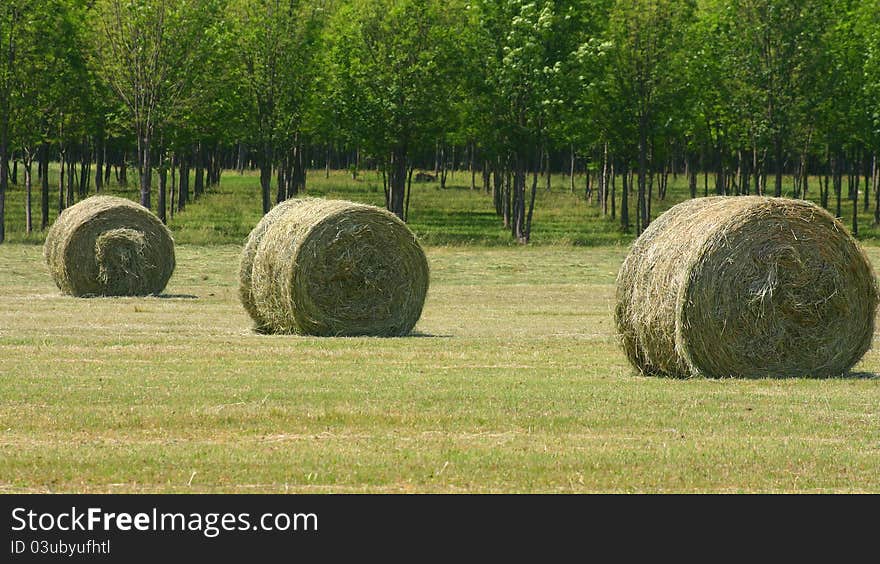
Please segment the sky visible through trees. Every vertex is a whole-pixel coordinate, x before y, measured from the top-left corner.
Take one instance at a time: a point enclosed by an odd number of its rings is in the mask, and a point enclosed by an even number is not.
[[[449,166],[469,168],[474,188],[492,192],[491,205],[516,242],[529,242],[536,191],[550,172],[580,173],[596,201],[626,231],[640,233],[652,220],[651,202],[665,196],[670,170],[686,175],[690,196],[756,194],[783,195],[783,176],[790,179],[795,197],[813,196],[839,217],[844,210],[873,209],[875,222],[880,222],[877,156],[880,144],[880,0],[315,0],[5,0],[0,7],[0,243],[5,239],[6,194],[12,184],[25,187],[26,231],[45,229],[59,211],[108,184],[112,166],[119,182],[134,168],[141,202],[164,220],[220,180],[223,169],[259,169],[253,195],[265,210],[305,190],[308,175],[339,168],[380,170],[388,209],[406,220],[414,172],[429,171],[443,186]],[[49,183],[49,163],[60,177]]]

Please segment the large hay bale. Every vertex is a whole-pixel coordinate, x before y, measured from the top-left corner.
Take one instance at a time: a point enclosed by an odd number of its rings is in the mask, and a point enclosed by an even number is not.
[[[419,319],[427,292],[429,275],[427,260],[413,233],[393,214],[375,207],[343,201],[316,199],[299,199],[284,202],[269,212],[250,234],[242,254],[240,272],[240,295],[242,303],[254,320],[258,331],[269,333],[293,333],[326,336],[398,336],[408,334]]]
[[[149,210],[127,199],[108,196],[95,196],[86,199],[63,211],[48,232],[44,248],[44,255],[55,283],[63,293],[78,296],[137,296],[162,293],[175,267],[174,243],[169,231]]]
[[[819,207],[807,201],[753,196],[699,198],[676,205],[651,224],[634,244],[620,270],[617,281],[616,325],[629,361],[643,373],[679,377],[827,377],[845,374],[870,348],[878,299],[876,281],[867,257],[839,221]]]

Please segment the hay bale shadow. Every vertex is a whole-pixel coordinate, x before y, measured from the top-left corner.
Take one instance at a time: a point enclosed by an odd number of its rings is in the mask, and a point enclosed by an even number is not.
[[[360,336],[341,336],[337,337],[331,336],[322,336],[322,338],[359,338],[394,339],[425,338],[453,338],[455,335],[441,334],[434,334],[417,331],[413,331],[408,334],[400,336],[370,336],[366,335]],[[253,327],[250,332],[252,334],[270,336],[290,336],[290,334],[278,334],[264,328],[258,327]],[[311,338],[313,335],[294,335],[294,336]]]
[[[871,372],[860,371],[856,372],[849,372],[839,377],[842,379],[875,379],[880,378],[880,374]]]
[[[402,338],[453,338],[455,335],[443,334],[436,334],[426,333],[418,331],[413,331],[408,335]]]
[[[183,299],[192,300],[199,299],[199,296],[190,294],[159,294],[157,295],[153,295],[152,297],[160,299]]]

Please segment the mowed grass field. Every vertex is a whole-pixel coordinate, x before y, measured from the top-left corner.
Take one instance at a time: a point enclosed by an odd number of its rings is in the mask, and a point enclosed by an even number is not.
[[[615,341],[612,318],[614,279],[626,246],[426,247],[432,269],[432,286],[416,335],[405,338],[319,338],[256,335],[237,297],[238,245],[178,245],[178,268],[163,298],[79,299],[61,296],[50,279],[38,245],[0,245],[0,492],[880,492],[880,351],[870,351],[851,377],[827,380],[677,380],[642,377],[632,371]],[[868,252],[876,265],[880,252],[872,247]]]
[[[632,238],[556,176],[552,193],[539,189],[532,246],[513,246],[484,193],[469,190],[469,175],[458,173],[445,191],[432,184],[415,184],[409,223],[425,245],[433,273],[429,298],[415,336],[397,339],[333,339],[256,335],[237,297],[237,263],[242,242],[261,214],[256,173],[224,173],[223,182],[170,221],[177,246],[177,269],[163,298],[77,299],[61,296],[50,278],[41,255],[42,233],[23,235],[23,192],[16,186],[7,194],[7,244],[0,245],[0,492],[653,492],[880,491],[880,353],[871,351],[850,377],[830,380],[671,380],[636,376],[617,345],[612,320],[615,274]],[[381,203],[381,178],[369,171],[354,180],[344,172],[309,176],[309,195]],[[654,202],[654,215],[687,196],[681,175],[664,202]],[[128,186],[111,186],[109,192],[136,199],[134,178]],[[866,212],[861,220],[868,243],[876,230]],[[868,247],[873,262],[880,261],[880,249]]]

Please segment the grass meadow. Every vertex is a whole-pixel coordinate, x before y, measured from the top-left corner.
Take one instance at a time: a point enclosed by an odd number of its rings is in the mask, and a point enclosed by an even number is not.
[[[321,338],[256,335],[237,295],[237,264],[243,238],[260,216],[256,177],[225,174],[223,184],[170,223],[177,241],[177,269],[163,297],[82,300],[59,295],[41,256],[40,236],[24,237],[18,230],[20,190],[10,192],[8,229],[12,243],[0,247],[0,492],[31,492],[880,492],[880,351],[872,349],[847,379],[677,380],[637,376],[616,343],[612,319],[615,276],[630,239],[560,183],[550,194],[539,190],[533,246],[511,246],[485,195],[467,190],[464,173],[448,191],[416,184],[411,206],[412,225],[424,243],[432,271],[431,290],[415,335],[404,338]],[[355,182],[336,172],[329,180],[315,173],[310,179],[311,194],[381,202],[382,180]],[[871,260],[880,262],[880,249],[869,246]]]

